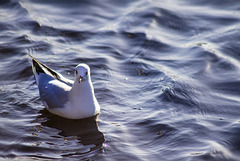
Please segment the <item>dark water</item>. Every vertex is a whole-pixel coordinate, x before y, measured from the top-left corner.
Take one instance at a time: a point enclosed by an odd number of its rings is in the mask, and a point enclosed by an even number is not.
[[[9,1],[0,1],[0,106],[0,154],[1,160],[49,160],[53,159],[62,160],[127,160],[198,161],[240,161],[240,8],[240,2],[235,0],[200,0],[196,1],[188,0],[142,0],[136,1],[78,0],[15,0]],[[87,63],[91,68],[92,79],[95,89],[96,96],[101,106],[101,113],[98,117],[75,121],[63,119],[50,114],[44,108],[39,97],[37,86],[33,77],[27,53],[33,55],[41,61],[67,77],[72,79],[74,75],[73,69],[79,63]]]

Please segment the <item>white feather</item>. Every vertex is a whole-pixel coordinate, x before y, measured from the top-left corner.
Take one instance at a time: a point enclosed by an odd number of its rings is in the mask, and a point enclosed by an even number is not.
[[[67,118],[72,119],[80,119],[90,117],[95,115],[100,112],[100,107],[94,93],[94,89],[91,81],[90,72],[90,68],[85,64],[80,64],[76,67],[76,71],[75,80],[73,81],[65,78],[60,74],[51,69],[45,65],[41,63],[31,56],[33,59],[33,63],[32,67],[39,90],[40,96],[42,100],[43,104],[47,109],[49,111],[54,114]]]

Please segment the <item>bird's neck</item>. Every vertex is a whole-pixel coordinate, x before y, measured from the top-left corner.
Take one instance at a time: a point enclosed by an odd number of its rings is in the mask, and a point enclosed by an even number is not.
[[[86,96],[90,97],[87,95],[92,94],[90,95],[94,94],[93,86],[92,85],[91,80],[92,79],[88,78],[87,79],[82,81],[82,82],[79,83],[78,81],[75,81],[70,92],[71,93],[75,94],[76,96],[76,94],[80,96]]]

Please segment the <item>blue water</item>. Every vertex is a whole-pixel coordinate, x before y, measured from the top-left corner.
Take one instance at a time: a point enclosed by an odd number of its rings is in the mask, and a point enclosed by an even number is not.
[[[123,0],[119,1],[67,0],[6,0],[0,2],[0,156],[1,160],[95,160],[106,161],[119,160],[160,161],[240,161],[240,29],[240,2],[235,0],[200,0],[196,1],[184,0],[145,0],[131,1]],[[101,114],[97,117],[81,120],[68,120],[52,115],[45,110],[39,97],[38,89],[31,70],[31,64],[27,54],[31,54],[39,60],[68,78],[73,79],[75,66],[80,63],[87,63],[91,69],[91,74],[96,96],[101,106]]]

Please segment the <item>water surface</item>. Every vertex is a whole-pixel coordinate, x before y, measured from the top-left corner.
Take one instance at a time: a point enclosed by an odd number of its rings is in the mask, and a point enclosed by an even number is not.
[[[131,160],[198,161],[238,161],[240,157],[240,61],[240,20],[240,2],[232,0],[213,1],[201,0],[197,1],[183,0],[175,1],[171,0],[107,1],[109,0],[90,1],[36,0],[0,1],[0,123],[0,156],[2,160],[49,160],[53,159],[66,160]],[[80,63],[87,63],[91,69],[91,74],[96,96],[101,106],[101,114],[96,117],[75,121],[61,118],[48,113],[42,105],[27,54],[31,54],[47,65],[72,80],[74,76],[74,67]]]

